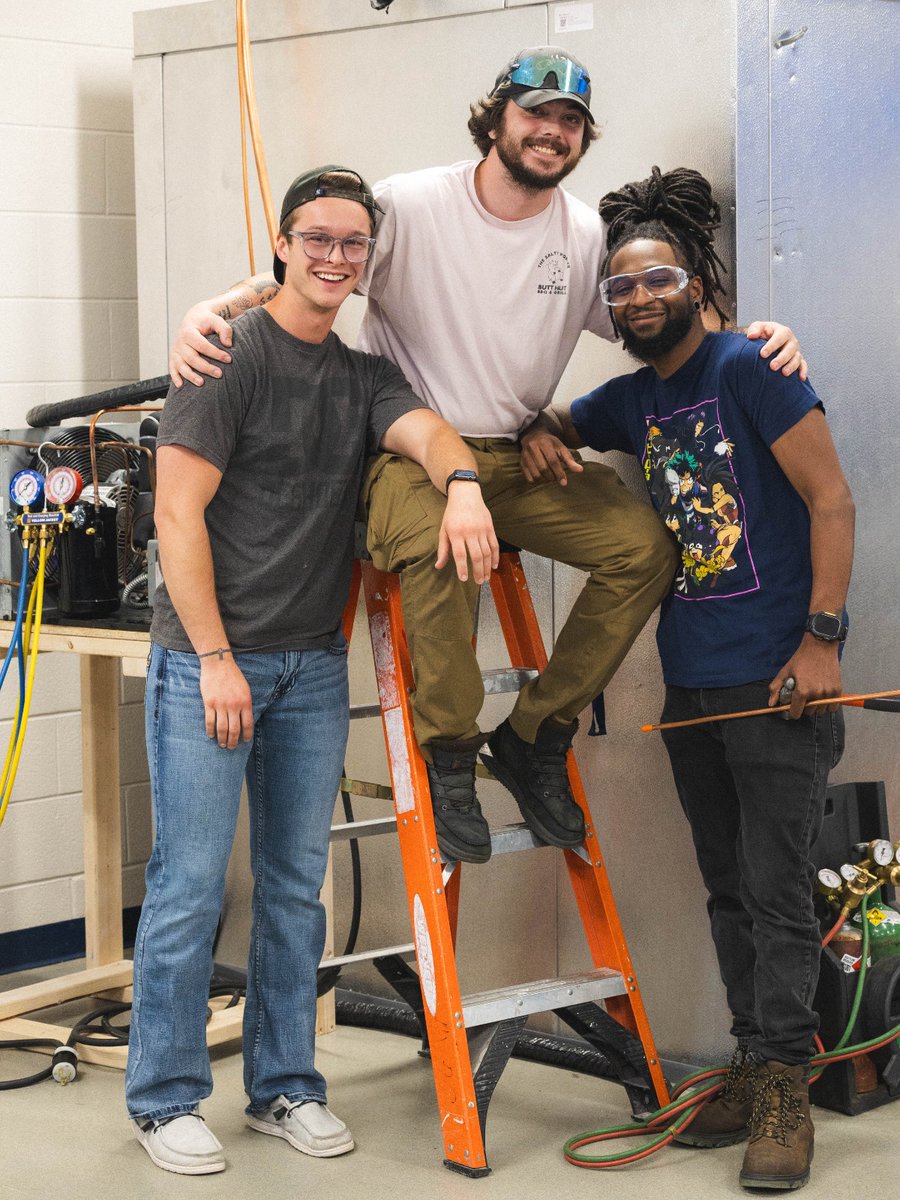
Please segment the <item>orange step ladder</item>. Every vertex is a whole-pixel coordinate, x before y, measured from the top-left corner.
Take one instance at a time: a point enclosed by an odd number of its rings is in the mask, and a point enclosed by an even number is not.
[[[369,560],[357,562],[344,627],[349,635],[361,580],[365,596],[418,973],[407,966],[402,954],[367,955],[418,1015],[432,1063],[447,1168],[475,1177],[490,1174],[485,1151],[487,1105],[529,1014],[552,1011],[604,1055],[610,1065],[610,1077],[624,1085],[636,1117],[668,1102],[668,1093],[573,753],[569,753],[569,777],[574,797],[585,813],[586,837],[581,848],[563,851],[594,968],[563,979],[541,980],[462,997],[456,969],[455,947],[462,864],[441,862],[437,845],[426,765],[414,737],[410,698],[415,686],[402,618],[399,575],[379,572]],[[490,580],[512,669],[485,673],[487,691],[508,691],[546,666],[546,654],[518,552],[504,551]],[[492,855],[544,846],[523,823],[492,829]]]

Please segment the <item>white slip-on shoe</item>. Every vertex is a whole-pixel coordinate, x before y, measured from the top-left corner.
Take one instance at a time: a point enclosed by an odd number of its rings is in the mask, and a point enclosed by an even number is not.
[[[247,1124],[255,1130],[285,1139],[299,1151],[317,1157],[331,1157],[344,1154],[354,1149],[355,1142],[347,1126],[328,1109],[324,1103],[309,1101],[291,1104],[282,1094],[261,1114],[247,1114]]]
[[[164,1170],[185,1175],[196,1175],[220,1172],[225,1169],[223,1147],[207,1127],[202,1117],[196,1111],[158,1120],[132,1120],[137,1138],[155,1164]]]

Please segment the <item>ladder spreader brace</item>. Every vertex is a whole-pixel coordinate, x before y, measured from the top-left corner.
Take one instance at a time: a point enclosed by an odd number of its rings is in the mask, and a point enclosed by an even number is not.
[[[569,754],[568,769],[573,795],[585,814],[586,834],[583,846],[563,852],[595,969],[563,979],[542,980],[466,997],[461,996],[454,955],[462,868],[459,863],[440,863],[426,765],[414,737],[410,698],[414,683],[402,617],[399,576],[378,571],[369,560],[357,561],[343,628],[349,640],[361,581],[364,590],[418,971],[413,972],[396,948],[373,959],[376,967],[417,1014],[433,1069],[447,1168],[475,1177],[489,1174],[485,1151],[485,1127],[490,1098],[529,1014],[553,1011],[606,1057],[612,1074],[627,1090],[634,1115],[641,1116],[668,1102],[668,1093],[574,757]],[[518,553],[505,551],[490,582],[512,668],[489,676],[512,676],[518,684],[546,666],[546,654]],[[543,845],[523,823],[492,830],[493,855]],[[506,690],[499,681],[491,690]],[[342,836],[354,836],[350,825]]]

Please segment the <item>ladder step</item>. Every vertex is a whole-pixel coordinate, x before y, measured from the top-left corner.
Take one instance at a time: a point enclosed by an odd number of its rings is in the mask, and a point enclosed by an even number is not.
[[[415,956],[415,943],[400,945],[358,952],[346,955],[321,959],[320,968],[326,968],[334,966],[342,966],[358,962],[371,961],[375,959],[391,955],[405,958]]]
[[[385,818],[378,818],[331,826],[330,839],[333,842],[343,841],[388,833],[396,832],[396,818],[392,816]]]
[[[394,797],[390,786],[376,783],[351,779],[342,776],[340,784],[340,790],[356,796],[361,796],[376,799],[390,800]]]
[[[512,853],[533,848],[546,849],[548,845],[539,839],[524,822],[520,822],[496,827],[491,830],[491,836],[492,856],[507,853]]]
[[[482,672],[485,694],[497,694],[520,691],[525,684],[539,675],[537,668],[504,668]]]
[[[621,973],[607,968],[599,968],[592,971],[574,975],[567,978],[540,980],[462,997],[463,1016],[466,1027],[471,1028],[507,1019],[627,994],[627,989]]]
[[[538,676],[539,672],[536,668],[502,668],[482,672],[485,694],[499,694],[519,691],[528,682]],[[350,706],[350,720],[377,717],[381,715],[381,708],[379,704],[362,704]]]
[[[349,712],[350,720],[382,716],[380,704],[369,704],[367,705],[351,705]]]
[[[495,827],[491,831],[492,858],[499,854],[512,853],[532,849],[549,849],[548,844],[537,837],[524,822]],[[444,880],[445,884],[459,865],[458,861],[449,859],[444,864]],[[590,865],[592,860],[584,844],[573,848],[571,851]]]

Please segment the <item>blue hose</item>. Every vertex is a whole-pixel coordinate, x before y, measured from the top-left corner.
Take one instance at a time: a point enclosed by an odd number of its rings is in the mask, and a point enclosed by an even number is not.
[[[21,712],[21,701],[24,696],[24,662],[21,642],[22,628],[24,617],[28,575],[28,555],[27,548],[23,545],[23,559],[19,589],[16,619],[12,637],[9,644],[0,673],[0,689],[3,685],[14,653],[18,649],[20,685],[20,714]]]

